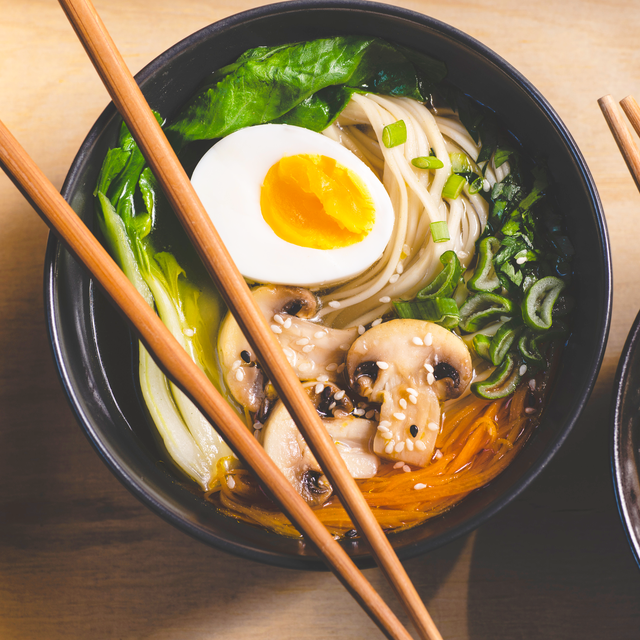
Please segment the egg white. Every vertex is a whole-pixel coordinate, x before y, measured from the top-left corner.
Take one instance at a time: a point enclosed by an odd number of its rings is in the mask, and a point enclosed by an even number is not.
[[[361,273],[380,258],[392,234],[395,216],[389,196],[377,176],[349,150],[323,135],[303,128],[287,125],[267,124],[242,129],[222,139],[203,156],[192,174],[192,184],[242,275],[252,281],[266,283],[318,287],[346,280]],[[375,224],[364,240],[347,247],[325,250],[297,246],[278,237],[263,218],[260,206],[261,187],[268,170],[282,158],[300,154],[329,156],[359,176],[371,195],[375,209]]]

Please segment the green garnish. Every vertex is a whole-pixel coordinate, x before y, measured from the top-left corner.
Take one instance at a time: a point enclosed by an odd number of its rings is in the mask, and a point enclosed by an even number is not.
[[[390,148],[406,143],[407,138],[407,132],[405,123],[402,119],[384,127],[382,135],[382,140],[385,147]]]
[[[529,288],[521,305],[523,319],[528,326],[535,331],[542,331],[550,329],[552,325],[552,314],[554,305],[565,285],[564,281],[553,276],[549,276],[539,280]]]
[[[420,300],[424,300],[434,298],[446,298],[450,297],[459,283],[463,270],[455,251],[450,250],[443,253],[440,260],[443,265],[443,269],[434,279],[431,283],[421,290],[416,297]]]
[[[397,314],[400,318],[407,319],[416,319],[430,321],[439,324],[445,328],[452,329],[458,325],[460,319],[458,308],[454,300],[450,298],[432,298],[425,300],[399,301],[393,303]]]
[[[449,199],[456,199],[461,193],[466,180],[463,176],[454,173],[450,175],[445,184],[442,193],[442,197]]]
[[[460,328],[464,331],[471,333],[481,329],[491,322],[497,321],[500,317],[505,316],[510,318],[513,314],[513,303],[508,299],[504,297],[493,293],[483,292],[469,297],[460,308]]]
[[[450,236],[448,226],[446,221],[438,221],[430,223],[430,227],[433,241],[436,243],[445,242],[450,240]]]
[[[521,379],[520,368],[522,364],[521,359],[511,352],[505,358],[501,366],[497,368],[489,378],[481,382],[476,382],[471,385],[471,390],[475,395],[485,399],[493,400],[509,396],[515,391]]]
[[[411,160],[412,165],[418,168],[423,169],[439,169],[444,167],[443,161],[434,156],[421,156],[415,158]]]

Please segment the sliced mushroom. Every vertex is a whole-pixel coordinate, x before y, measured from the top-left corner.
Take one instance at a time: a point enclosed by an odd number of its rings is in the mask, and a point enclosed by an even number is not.
[[[357,335],[357,329],[339,330],[329,328],[309,320],[316,314],[318,302],[315,296],[308,290],[301,288],[270,285],[259,287],[253,291],[254,298],[280,342],[287,358],[301,380],[313,380],[322,375],[333,381],[337,379],[339,367],[343,364],[348,350]],[[256,361],[255,355],[232,315],[228,314],[222,324],[218,340],[218,350],[225,380],[234,398],[252,412],[258,411],[264,397],[263,391],[266,379]]]
[[[283,403],[279,400],[262,430],[262,442],[265,450],[305,501],[311,505],[321,505],[332,495],[332,488]],[[377,473],[379,462],[378,457],[371,452],[371,445],[376,429],[376,423],[349,415],[345,418],[331,418],[321,420],[334,440],[353,478],[369,478]]]
[[[347,357],[347,370],[351,387],[371,402],[381,402],[379,427],[374,442],[374,452],[383,457],[423,467],[429,463],[441,425],[441,403],[448,399],[458,397],[471,382],[472,374],[471,358],[467,347],[459,337],[436,324],[419,320],[400,319],[381,324],[367,331],[354,342]]]

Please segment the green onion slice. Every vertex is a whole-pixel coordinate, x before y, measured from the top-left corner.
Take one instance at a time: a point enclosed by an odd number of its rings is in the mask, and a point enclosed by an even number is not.
[[[490,353],[491,338],[483,334],[476,334],[473,339],[473,346],[478,356],[484,359],[489,361],[491,360]]]
[[[500,365],[509,351],[514,342],[524,330],[525,328],[519,319],[512,319],[501,326],[491,341],[489,353],[491,362],[496,366]]]
[[[471,384],[471,391],[478,397],[491,400],[502,398],[511,395],[516,389],[521,379],[520,370],[523,361],[513,353],[508,353],[503,362],[493,373],[490,377],[483,381]]]
[[[425,300],[401,301],[394,302],[393,304],[399,317],[405,319],[417,319],[429,321],[436,323],[448,329],[455,328],[459,322],[459,313],[458,308],[454,300],[450,298],[433,298]]]
[[[439,169],[444,167],[443,161],[434,156],[421,156],[415,158],[411,160],[412,165],[418,168],[423,169]]]
[[[467,155],[463,153],[456,152],[449,155],[452,167],[452,172],[457,174],[458,173],[468,173],[473,171],[472,165]]]
[[[458,197],[462,191],[463,187],[466,182],[466,180],[463,176],[452,173],[447,180],[443,188],[442,195],[443,198],[454,199],[458,198]]]
[[[552,318],[553,308],[559,295],[565,286],[565,282],[554,276],[548,276],[539,280],[529,288],[521,305],[523,319],[528,326],[535,331],[544,331],[550,329],[552,325]]]
[[[443,265],[442,271],[436,276],[432,282],[420,291],[416,297],[420,300],[424,300],[434,298],[446,298],[450,297],[457,286],[460,280],[463,270],[455,251],[451,250],[445,252],[441,255],[440,260]]]
[[[382,141],[386,148],[391,148],[405,143],[407,139],[407,132],[405,123],[402,119],[384,127],[382,134]]]
[[[545,362],[545,359],[539,348],[536,335],[528,329],[525,333],[521,335],[518,341],[518,350],[526,363],[530,368],[534,367],[538,369],[544,366]]]
[[[447,223],[446,221],[439,221],[435,222],[431,222],[430,226],[432,237],[435,243],[445,242],[450,240],[450,236]]]
[[[485,238],[480,242],[478,250],[479,252],[477,264],[474,274],[467,284],[468,289],[475,291],[492,291],[500,287],[500,281],[495,271],[493,260],[501,245],[500,241],[496,238],[491,236]]]
[[[472,333],[497,320],[502,316],[506,316],[510,318],[513,314],[513,305],[511,301],[504,297],[493,293],[483,292],[469,297],[460,308],[460,327],[464,332]]]

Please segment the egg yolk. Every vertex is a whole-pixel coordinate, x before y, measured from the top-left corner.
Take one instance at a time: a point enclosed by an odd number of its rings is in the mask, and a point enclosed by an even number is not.
[[[290,243],[304,247],[327,250],[349,246],[363,240],[373,227],[375,219],[375,211],[372,197],[361,179],[352,171],[328,156],[300,154],[283,158],[269,169],[262,186],[260,204],[263,217],[278,237]]]

